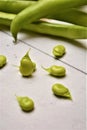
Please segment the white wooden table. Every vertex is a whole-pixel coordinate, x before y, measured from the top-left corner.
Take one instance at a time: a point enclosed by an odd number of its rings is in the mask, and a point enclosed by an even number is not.
[[[87,65],[86,60],[87,40],[77,40],[75,41],[62,39],[55,37],[50,37],[48,36],[31,33],[22,33],[24,32],[19,33],[18,38],[19,39],[17,44],[13,44],[13,39],[9,31],[4,30],[0,30],[0,54],[6,55],[7,57],[7,64],[4,68],[0,70],[0,130],[86,130],[86,76],[87,72],[86,65]],[[37,69],[31,78],[23,78],[20,74],[17,68],[12,65],[19,65],[20,61],[20,60],[29,49],[30,48],[31,48],[30,55],[31,59],[36,62],[37,68]],[[15,94],[19,96],[28,96],[32,98],[34,100],[35,104],[35,110],[30,113],[26,113],[22,111],[21,110],[16,99]],[[61,83],[68,87],[71,93],[73,100],[68,100],[54,96],[51,89],[54,83]],[[64,66],[66,69],[66,76],[63,78],[56,78],[48,75],[41,67],[42,64],[45,68],[50,66],[54,64]],[[53,57],[52,50],[54,46],[58,45],[60,44],[64,45],[66,49],[66,53],[63,57],[58,60]]]

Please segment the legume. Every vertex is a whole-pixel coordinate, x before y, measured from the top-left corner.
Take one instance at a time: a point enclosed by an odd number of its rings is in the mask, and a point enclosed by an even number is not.
[[[61,57],[65,54],[65,50],[66,51],[64,46],[62,45],[58,45],[54,47],[52,52],[55,57]]]
[[[67,89],[64,85],[57,83],[53,85],[52,88],[53,93],[57,96],[63,97],[67,98],[72,99],[71,95],[68,88]]]
[[[6,56],[2,55],[0,55],[0,68],[2,68],[6,63]]]
[[[52,65],[51,67],[47,68],[42,67],[43,69],[47,71],[50,75],[54,76],[59,77],[65,76],[66,72],[66,69],[62,66]]]
[[[26,96],[25,97],[17,96],[17,100],[22,110],[27,112],[33,110],[34,108],[34,103],[32,99]]]

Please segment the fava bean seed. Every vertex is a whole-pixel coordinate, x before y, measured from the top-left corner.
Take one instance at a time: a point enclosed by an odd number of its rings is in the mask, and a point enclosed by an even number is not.
[[[63,97],[67,98],[72,99],[71,95],[68,88],[67,89],[64,85],[57,83],[53,85],[52,88],[53,93],[57,96]]]
[[[2,55],[0,55],[0,68],[2,68],[6,63],[6,56]]]
[[[33,71],[37,70],[36,69],[36,64],[37,63],[33,62]]]
[[[62,45],[58,45],[54,47],[52,52],[55,57],[62,57],[65,53],[65,47]]]
[[[65,76],[66,72],[66,69],[62,66],[52,65],[51,67],[47,68],[42,67],[43,69],[47,71],[50,75],[54,76],[59,77]]]
[[[17,100],[22,110],[27,112],[33,110],[34,108],[34,103],[32,99],[26,96],[25,97],[17,96]]]
[[[33,72],[34,72],[36,68],[36,64],[33,62],[32,61],[29,56],[28,53],[28,51],[23,57],[20,62],[19,71],[20,69],[20,71],[23,76],[31,76]]]

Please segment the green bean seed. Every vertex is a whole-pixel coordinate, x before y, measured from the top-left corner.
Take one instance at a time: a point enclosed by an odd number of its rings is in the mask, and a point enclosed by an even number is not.
[[[19,69],[22,75],[24,76],[28,76],[32,75],[33,71],[33,66],[32,62],[26,59],[22,59],[20,64],[20,68]]]
[[[55,57],[62,57],[65,53],[65,47],[62,45],[58,45],[54,47],[52,52]]]
[[[47,68],[42,67],[43,69],[47,71],[50,75],[54,76],[59,77],[65,76],[66,72],[66,69],[62,66],[52,65],[51,67]]]
[[[36,64],[33,62],[32,61],[29,56],[28,53],[28,51],[23,57],[20,62],[19,70],[22,75],[25,76],[31,76],[33,72],[34,72],[36,68]]]
[[[17,96],[17,100],[22,110],[26,112],[30,111],[34,109],[34,103],[32,99],[26,96],[25,97]]]
[[[0,55],[0,68],[2,68],[6,63],[6,56],[2,55]]]
[[[64,85],[57,83],[53,85],[52,88],[53,93],[57,96],[63,97],[67,98],[72,99],[71,95],[68,88],[67,89]]]

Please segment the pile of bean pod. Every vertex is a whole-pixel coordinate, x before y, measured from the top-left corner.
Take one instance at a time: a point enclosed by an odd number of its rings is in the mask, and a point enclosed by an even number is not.
[[[73,39],[87,39],[87,13],[82,10],[81,9],[87,5],[87,0],[0,0],[0,24],[2,24],[10,26],[10,30],[16,42],[17,38],[17,35],[20,30],[23,29],[36,32],[43,34],[51,35],[68,38]],[[69,24],[55,23],[50,22],[50,20],[49,19],[66,22],[70,23]]]

